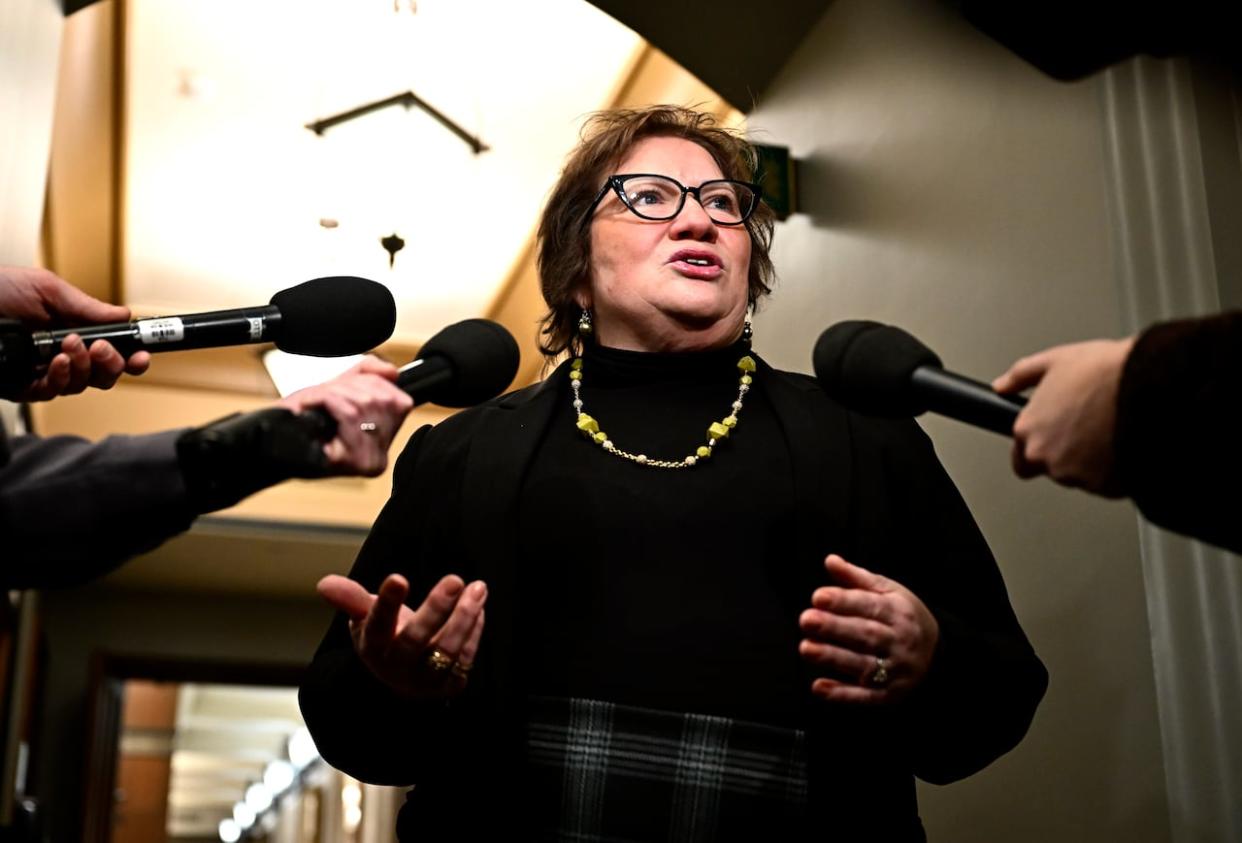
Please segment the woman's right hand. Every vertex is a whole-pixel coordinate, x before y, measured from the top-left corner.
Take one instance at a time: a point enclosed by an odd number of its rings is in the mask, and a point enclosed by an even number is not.
[[[416,611],[404,604],[410,589],[404,577],[392,573],[381,584],[378,595],[368,592],[362,585],[346,577],[331,574],[318,582],[317,590],[330,604],[347,615],[355,652],[375,676],[399,694],[414,699],[449,698],[465,689],[484,626],[484,605],[488,590],[481,580],[466,586],[460,576],[446,575],[431,590]]]

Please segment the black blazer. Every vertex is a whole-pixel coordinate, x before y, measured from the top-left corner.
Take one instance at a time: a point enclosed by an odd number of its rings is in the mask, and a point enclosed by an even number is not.
[[[1024,735],[1048,682],[1046,672],[1016,621],[996,564],[962,499],[936,459],[929,440],[912,421],[886,421],[852,415],[831,401],[810,377],[776,371],[760,361],[761,383],[791,447],[800,530],[787,584],[793,623],[815,587],[827,583],[822,560],[830,551],[901,582],[921,597],[938,619],[941,637],[931,671],[918,691],[898,706],[883,708],[830,707],[807,696],[810,790],[816,826],[837,839],[921,840],[912,776],[941,784],[971,774],[1013,747]],[[304,715],[325,760],[362,780],[391,785],[417,784],[401,816],[400,833],[500,839],[512,835],[521,799],[522,663],[529,656],[514,645],[516,571],[511,543],[523,480],[554,412],[568,410],[567,379],[559,368],[549,379],[417,431],[396,464],[393,493],[361,551],[350,575],[372,591],[392,571],[408,576],[415,605],[438,579],[451,572],[488,582],[487,624],[469,689],[452,703],[415,703],[395,697],[355,657],[344,616],[337,615],[311,663],[299,697]],[[549,501],[549,518],[565,510],[563,501]]]

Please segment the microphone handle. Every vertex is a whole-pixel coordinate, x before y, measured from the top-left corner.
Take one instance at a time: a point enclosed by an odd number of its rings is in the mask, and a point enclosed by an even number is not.
[[[426,358],[418,358],[400,369],[396,385],[412,397],[416,405],[424,403],[434,397],[434,389],[453,380],[454,372],[451,363],[442,355],[434,354]],[[335,437],[339,426],[336,420],[323,406],[315,406],[297,415],[313,436],[325,442]]]
[[[417,405],[436,398],[434,392],[436,388],[453,380],[455,376],[453,366],[445,356],[433,353],[427,357],[416,359],[400,369],[396,384],[413,398]]]
[[[279,331],[281,314],[277,305],[264,306],[139,320],[132,322],[33,332],[32,337],[36,364],[44,368],[61,349],[63,338],[77,333],[88,347],[96,341],[108,341],[125,357],[139,350],[158,352],[183,350],[274,341]]]
[[[1011,436],[1014,423],[1020,411],[1026,404],[1026,399],[1019,396],[1000,395],[987,384],[932,366],[920,366],[911,374],[911,383],[926,409],[1006,436]]]

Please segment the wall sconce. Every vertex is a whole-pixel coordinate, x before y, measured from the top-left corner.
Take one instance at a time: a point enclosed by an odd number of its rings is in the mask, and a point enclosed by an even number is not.
[[[798,162],[791,154],[787,147],[753,144],[759,156],[759,164],[756,178],[762,189],[764,201],[775,211],[777,221],[785,221],[791,214],[799,212],[798,179]]]

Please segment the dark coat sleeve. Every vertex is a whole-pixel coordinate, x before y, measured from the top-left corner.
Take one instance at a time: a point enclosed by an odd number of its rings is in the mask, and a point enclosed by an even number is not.
[[[1242,439],[1238,434],[1242,410],[1242,313],[1233,312],[1212,317],[1163,323],[1151,327],[1139,336],[1126,362],[1119,390],[1115,436],[1116,473],[1121,486],[1150,522],[1242,554],[1242,517],[1239,512],[1240,495],[1232,492],[1242,471]]]
[[[0,469],[0,534],[5,546],[0,567],[0,588],[43,588],[73,585],[101,576],[134,555],[146,551],[188,528],[195,514],[189,505],[174,444],[183,431],[177,430],[143,436],[113,436],[96,443],[70,436],[47,437],[19,436],[10,441],[10,461]]]
[[[884,572],[920,597],[939,622],[939,639],[928,676],[895,713],[904,736],[898,743],[908,751],[911,772],[928,782],[943,784],[971,775],[1014,747],[1025,736],[1049,678],[1015,617],[997,564],[960,494],[937,459],[929,439],[912,421],[896,423],[876,422],[858,430],[862,453],[872,452],[858,467],[858,479],[864,490],[858,515],[862,527],[856,563]]]
[[[403,786],[421,781],[424,771],[457,753],[447,751],[454,743],[458,723],[470,717],[471,701],[469,694],[448,704],[442,701],[413,701],[399,696],[373,676],[354,652],[346,616],[338,612],[313,658],[300,689],[299,699],[304,718],[322,756],[333,766],[369,783]],[[373,593],[388,574],[401,573],[411,585],[409,602],[416,607],[434,583],[449,572],[471,578],[448,538],[462,517],[458,511],[460,471],[451,470],[454,454],[427,443],[433,429],[425,426],[414,434],[395,465],[393,492],[363,546],[349,575]]]

